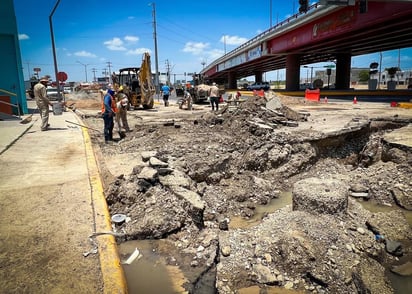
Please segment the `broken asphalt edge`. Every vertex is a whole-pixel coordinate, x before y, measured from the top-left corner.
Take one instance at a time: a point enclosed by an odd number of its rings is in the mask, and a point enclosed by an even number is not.
[[[117,248],[117,244],[114,236],[107,234],[96,236],[98,244],[99,257],[104,287],[104,293],[113,293],[124,294],[128,293],[126,279],[120,260]],[[95,228],[96,232],[110,232],[112,229],[110,216],[107,204],[105,199],[103,186],[99,171],[95,153],[92,146],[90,136],[86,127],[82,127],[89,178],[91,189],[91,198],[95,222]],[[80,118],[76,115],[77,120],[82,124],[83,124]]]

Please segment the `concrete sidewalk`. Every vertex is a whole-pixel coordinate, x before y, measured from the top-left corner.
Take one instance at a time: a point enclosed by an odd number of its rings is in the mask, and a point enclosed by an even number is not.
[[[22,118],[3,116],[0,124],[0,292],[5,293],[127,293],[127,288],[114,237],[108,234],[98,234],[111,231],[111,224],[97,165],[87,129],[66,121],[70,121],[83,124],[73,112],[65,111],[60,115],[49,114],[50,131],[40,132],[40,116],[36,112],[32,117],[32,121],[26,124],[20,124]],[[29,101],[29,109],[34,109],[34,101]]]

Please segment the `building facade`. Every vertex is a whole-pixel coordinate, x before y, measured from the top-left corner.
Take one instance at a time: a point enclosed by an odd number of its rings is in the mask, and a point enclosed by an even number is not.
[[[0,9],[0,41],[2,53],[0,56],[0,62],[2,66],[2,70],[0,72],[0,112],[9,112],[7,110],[11,108],[12,114],[19,114],[28,113],[24,79],[18,35],[18,31],[15,13],[13,0],[1,0]],[[14,106],[7,105],[6,103],[12,104]]]

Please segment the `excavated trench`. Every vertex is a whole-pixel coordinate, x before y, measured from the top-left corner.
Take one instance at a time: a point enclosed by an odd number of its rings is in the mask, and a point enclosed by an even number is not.
[[[132,223],[143,222],[133,233],[128,231],[132,228],[126,223],[115,228],[119,232],[124,232],[124,237],[118,239],[121,256],[126,259],[135,248],[140,248],[141,258],[129,265],[124,265],[130,293],[175,293],[184,291],[182,287],[190,293],[217,293],[216,278],[222,250],[218,236],[219,232],[228,232],[239,229],[246,230],[257,226],[269,215],[291,205],[293,184],[299,180],[314,176],[321,178],[332,176],[343,179],[348,182],[369,183],[369,196],[355,201],[375,203],[371,206],[391,205],[393,209],[398,209],[396,202],[388,191],[388,185],[394,185],[396,176],[384,174],[382,166],[373,171],[373,166],[387,162],[396,163],[395,167],[391,166],[391,171],[400,170],[405,172],[398,177],[409,178],[411,151],[408,147],[391,144],[383,139],[383,134],[405,126],[411,121],[389,120],[372,120],[361,128],[319,138],[301,138],[296,143],[277,138],[272,141],[283,149],[284,144],[300,145],[300,147],[274,160],[270,158],[270,151],[276,148],[263,143],[255,143],[268,134],[264,131],[258,135],[255,129],[249,128],[257,136],[256,140],[245,141],[246,145],[241,146],[240,141],[228,142],[223,139],[219,141],[221,150],[217,153],[212,143],[208,147],[214,158],[203,157],[198,154],[192,154],[187,147],[187,142],[175,142],[173,147],[166,145],[160,147],[152,155],[168,165],[156,168],[161,177],[167,177],[172,170],[183,174],[177,181],[189,177],[189,183],[180,184],[186,189],[199,194],[207,203],[203,210],[201,225],[195,221],[175,217],[180,214],[190,218],[182,209],[177,209],[175,205],[182,205],[181,201],[174,203],[169,198],[171,184],[156,178],[145,179],[135,186],[130,183],[136,180],[136,175],[142,172],[143,167],[136,167],[131,175],[122,175],[109,188],[107,197],[111,213],[131,213],[136,207],[133,203],[137,199],[141,204],[151,202],[143,211],[132,216]],[[307,288],[316,293],[328,293],[328,283],[314,276],[309,280]],[[404,279],[391,279],[397,292],[401,294],[403,285],[410,285],[411,280],[410,276]],[[155,220],[151,213],[162,214],[161,210],[157,211],[157,205],[164,205],[170,216]],[[265,289],[284,287],[285,283],[254,283]],[[220,193],[220,198],[227,197],[225,201],[218,200],[215,206],[208,207],[214,200],[210,197],[214,193]],[[139,130],[141,135],[156,134],[158,128],[152,126],[150,130]],[[230,189],[231,185],[253,195],[249,198]],[[239,283],[236,288],[243,288],[244,293],[256,293],[244,283]],[[238,183],[244,179],[255,177],[252,189],[245,188],[251,182]],[[411,260],[411,250],[409,245],[405,250],[404,260]],[[137,191],[139,197],[123,192],[132,187]],[[267,178],[280,176],[276,185],[269,183]],[[206,226],[213,236],[206,236],[201,232]],[[305,158],[295,156],[300,149]],[[161,227],[161,221],[169,223],[167,228]],[[296,162],[287,165],[289,156]],[[391,263],[385,258],[383,264],[388,267]],[[193,203],[182,207],[193,209]],[[184,155],[185,159],[184,163],[177,163]],[[156,228],[150,227],[152,220],[156,223]],[[235,203],[224,207],[226,201]],[[195,137],[191,144],[199,144]],[[168,132],[168,138],[174,137]],[[375,179],[373,174],[380,174]],[[161,197],[167,198],[164,203]],[[410,181],[402,184],[410,185]],[[259,193],[265,194],[260,198]]]

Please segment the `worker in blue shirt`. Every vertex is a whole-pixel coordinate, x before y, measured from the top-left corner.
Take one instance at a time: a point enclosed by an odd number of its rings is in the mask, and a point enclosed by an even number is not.
[[[169,101],[168,101],[170,94],[170,87],[166,84],[162,86],[161,91],[163,96],[164,104],[166,107],[169,106]]]

